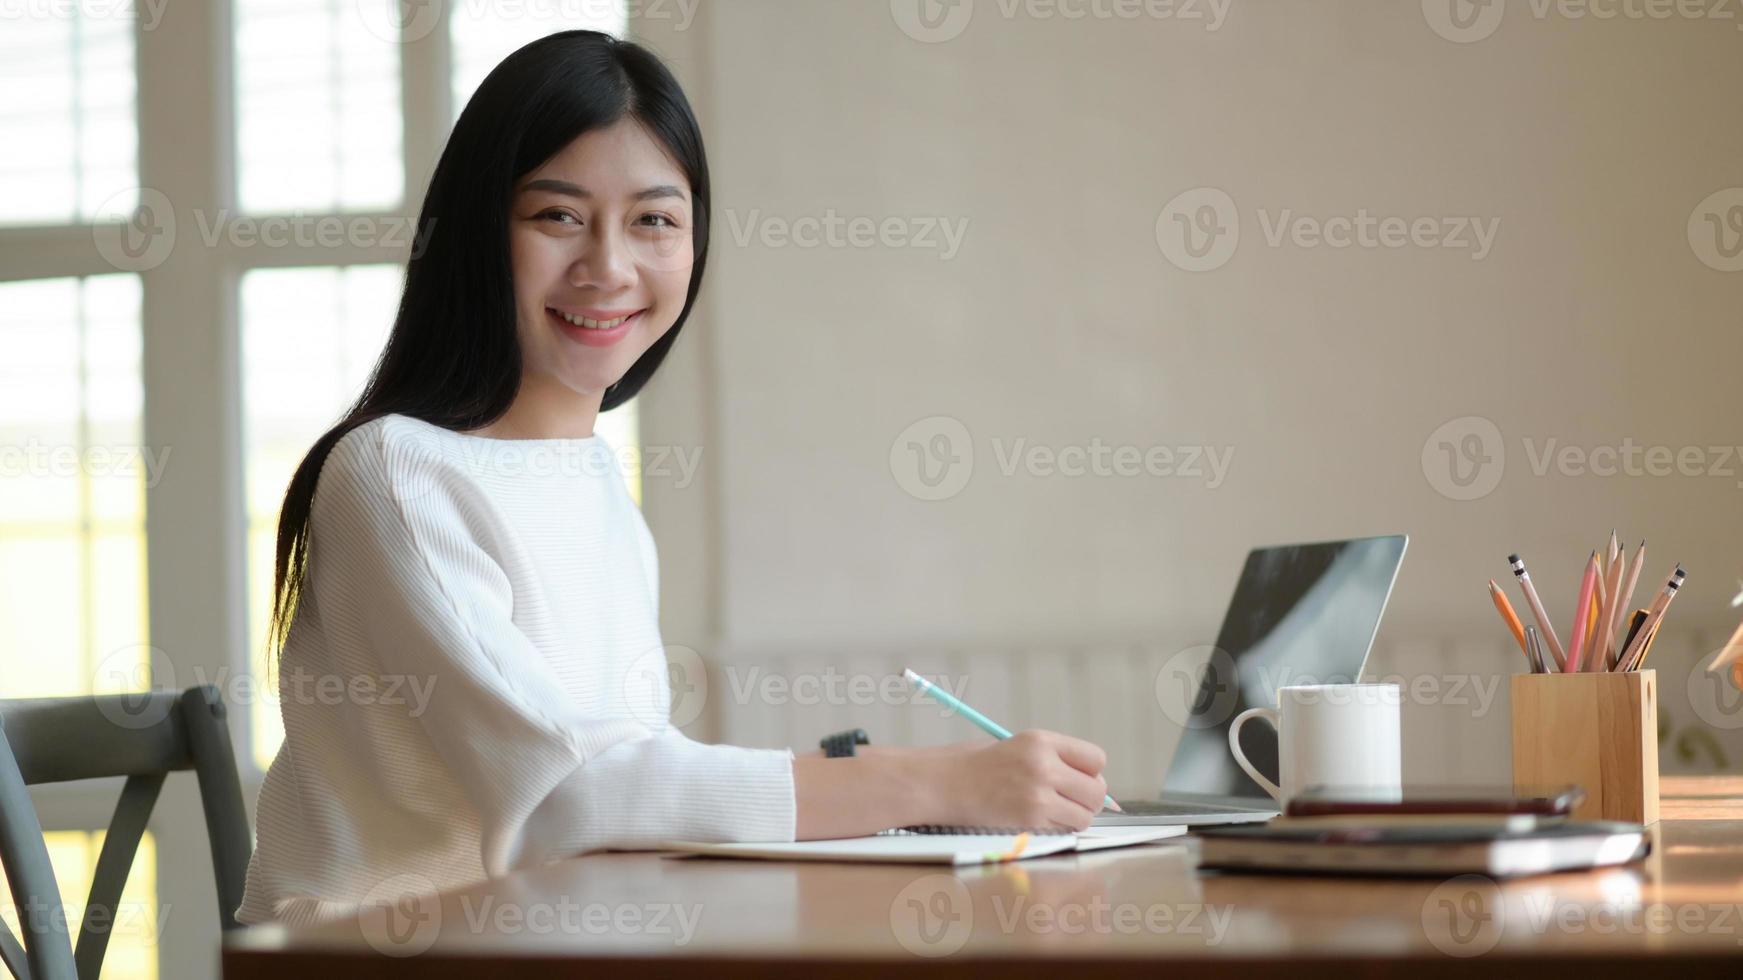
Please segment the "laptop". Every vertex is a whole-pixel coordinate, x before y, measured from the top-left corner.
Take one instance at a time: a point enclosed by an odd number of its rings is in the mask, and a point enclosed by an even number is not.
[[[1353,683],[1359,680],[1407,548],[1407,535],[1258,548],[1248,555],[1210,657],[1203,671],[1158,800],[1120,800],[1125,812],[1102,811],[1093,826],[1234,824],[1265,821],[1280,814],[1278,804],[1235,763],[1227,736],[1234,717],[1250,707],[1275,705],[1277,688],[1291,685]],[[1241,748],[1257,769],[1279,782],[1277,735],[1269,725],[1248,724],[1241,731]]]

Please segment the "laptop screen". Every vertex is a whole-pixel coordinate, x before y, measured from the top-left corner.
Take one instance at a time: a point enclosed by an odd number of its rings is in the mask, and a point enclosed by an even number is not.
[[[1359,678],[1405,551],[1406,538],[1402,535],[1261,549],[1249,553],[1215,645],[1204,670],[1163,790],[1270,799],[1266,792],[1240,769],[1229,751],[1228,732],[1233,718],[1252,706],[1276,706],[1276,690],[1291,685],[1354,683]],[[1278,752],[1276,731],[1262,720],[1244,725],[1240,734],[1242,751],[1260,772],[1278,781]]]

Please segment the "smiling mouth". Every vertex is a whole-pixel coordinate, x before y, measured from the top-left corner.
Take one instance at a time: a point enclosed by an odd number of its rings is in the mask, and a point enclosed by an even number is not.
[[[576,314],[570,314],[554,308],[546,307],[550,312],[567,323],[584,329],[606,331],[617,327],[643,311],[638,310],[604,319],[596,319]]]

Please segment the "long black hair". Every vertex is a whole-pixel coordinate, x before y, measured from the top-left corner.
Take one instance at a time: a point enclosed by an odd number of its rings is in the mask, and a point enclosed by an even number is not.
[[[460,115],[431,179],[417,224],[426,246],[409,259],[402,298],[389,338],[358,400],[313,446],[294,472],[283,499],[277,531],[269,647],[282,654],[305,582],[312,504],[319,473],[330,451],[347,432],[383,415],[400,414],[462,432],[490,424],[507,412],[519,389],[522,365],[508,241],[509,213],[515,183],[584,133],[632,117],[663,145],[688,180],[692,196],[694,261],[685,304],[676,321],[603,395],[602,412],[632,399],[661,364],[692,309],[702,280],[708,243],[710,187],[700,127],[678,83],[656,56],[638,45],[597,31],[555,33],[518,49],[487,76]]]

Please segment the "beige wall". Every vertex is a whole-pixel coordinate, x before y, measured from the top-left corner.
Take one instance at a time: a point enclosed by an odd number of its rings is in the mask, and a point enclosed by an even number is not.
[[[1515,548],[1528,554],[1556,617],[1568,619],[1580,563],[1610,528],[1651,540],[1650,580],[1683,561],[1692,577],[1674,612],[1687,663],[1666,656],[1665,705],[1675,713],[1690,663],[1727,634],[1743,561],[1743,460],[1706,456],[1730,475],[1656,477],[1532,471],[1544,446],[1738,446],[1743,273],[1709,269],[1689,241],[1690,215],[1711,192],[1743,185],[1743,33],[1738,22],[1578,18],[1512,3],[1492,36],[1464,44],[1436,35],[1419,3],[1232,3],[1218,29],[1176,18],[1068,19],[981,0],[958,37],[925,44],[900,30],[890,2],[705,2],[689,25],[648,17],[636,29],[675,64],[705,117],[717,191],[707,302],[643,407],[645,441],[703,448],[702,476],[684,488],[650,477],[648,510],[663,553],[667,641],[702,650],[718,670],[756,662],[865,662],[979,651],[969,689],[995,688],[999,652],[1050,650],[1082,660],[1100,644],[1172,651],[1212,640],[1241,558],[1253,544],[1405,530],[1414,538],[1372,667],[1381,673],[1499,674],[1513,666],[1483,586]],[[1214,447],[1233,456],[1224,478],[1004,475],[999,457],[1020,439],[1041,446]],[[1406,754],[1423,778],[1506,778],[1506,702],[1486,713],[1448,704],[1412,706]],[[1495,233],[1486,255],[1465,247],[1332,248],[1266,241],[1285,212],[1318,220],[1361,213],[1380,218],[1474,218]],[[1203,186],[1225,191],[1237,210],[1240,243],[1221,267],[1193,273],[1172,264],[1159,243],[1158,218],[1175,195]],[[967,230],[958,249],[771,245],[780,222],[826,215],[942,220]],[[939,416],[959,421],[973,447],[972,477],[947,500],[917,500],[890,450],[910,423]],[[1498,486],[1478,500],[1450,500],[1447,467],[1424,471],[1424,448],[1440,425],[1470,415],[1493,422],[1505,448]],[[747,717],[786,709],[722,696],[718,677],[702,726],[713,735],[809,736],[815,727],[864,716],[847,704],[807,713],[802,728]],[[1104,735],[1118,754],[1149,754],[1127,728]],[[1114,684],[1105,696],[1154,703],[1150,690]],[[1041,715],[1047,689],[1009,703]],[[1074,716],[1094,730],[1093,703]]]

